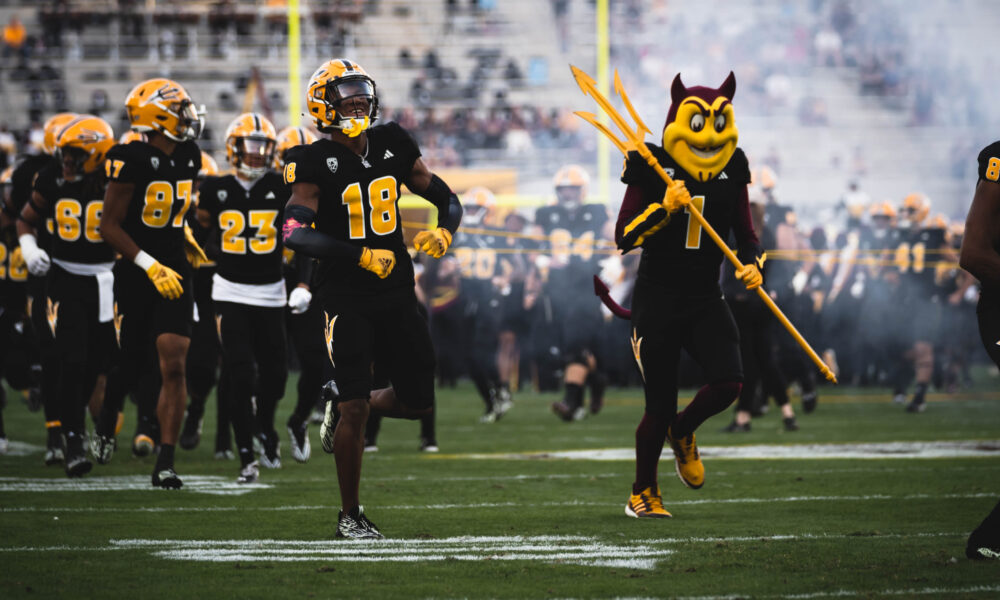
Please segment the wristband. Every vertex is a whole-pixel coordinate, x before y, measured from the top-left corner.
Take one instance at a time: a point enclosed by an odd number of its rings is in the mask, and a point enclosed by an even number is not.
[[[151,256],[141,249],[132,261],[144,271],[148,271],[157,261]]]

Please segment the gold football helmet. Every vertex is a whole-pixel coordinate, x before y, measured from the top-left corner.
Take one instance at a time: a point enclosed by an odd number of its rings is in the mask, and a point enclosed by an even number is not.
[[[126,145],[134,141],[139,141],[144,143],[148,143],[148,137],[143,133],[138,132],[130,130],[122,134],[119,138],[118,143],[122,145]]]
[[[930,208],[930,201],[924,194],[918,193],[913,193],[906,196],[903,201],[902,210],[908,221],[913,224],[919,224],[923,222],[929,214]]]
[[[355,137],[372,125],[378,117],[378,98],[374,81],[361,66],[347,59],[338,58],[329,61],[320,66],[311,77],[307,87],[306,105],[310,116],[314,119],[316,128],[321,132],[328,133],[334,130],[341,130],[350,137]]]
[[[583,204],[586,197],[590,180],[589,175],[583,167],[575,164],[570,164],[562,167],[555,175],[553,183],[559,204],[572,208]]]
[[[179,142],[197,139],[203,129],[203,111],[198,109],[182,86],[169,79],[158,78],[144,81],[133,88],[126,97],[125,105],[130,124],[132,130],[143,133],[154,131],[162,133],[170,139]]]
[[[79,115],[61,128],[55,141],[57,153],[63,165],[64,175],[68,172],[74,176],[80,176],[97,171],[103,167],[106,154],[116,142],[112,126],[102,119],[92,115]]]
[[[896,211],[890,202],[886,201],[873,204],[870,210],[871,218],[882,217],[892,220],[896,218]]]
[[[283,170],[285,162],[285,156],[288,150],[299,145],[310,145],[318,139],[316,135],[310,130],[304,127],[287,127],[278,132],[274,161],[274,168],[279,171]]]
[[[226,143],[227,161],[236,168],[238,174],[250,179],[255,179],[263,175],[272,165],[275,151],[277,134],[274,126],[269,120],[259,113],[244,113],[232,121],[226,132]]]
[[[211,155],[204,151],[201,152],[202,161],[201,168],[198,173],[198,178],[201,179],[211,176],[217,176],[220,171],[217,163]]]
[[[43,150],[45,154],[51,155],[55,154],[56,146],[55,142],[59,132],[59,129],[78,116],[74,113],[64,112],[66,113],[59,113],[51,117],[44,123],[43,128],[44,133],[43,138]]]

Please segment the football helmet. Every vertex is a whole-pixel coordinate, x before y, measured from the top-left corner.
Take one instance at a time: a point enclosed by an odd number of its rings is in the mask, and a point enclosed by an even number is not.
[[[316,128],[321,132],[328,133],[334,130],[340,130],[351,138],[359,135],[376,121],[378,114],[378,99],[375,82],[359,64],[339,57],[324,63],[313,73],[307,86],[306,103],[309,114],[314,120]],[[368,106],[358,106],[359,101]]]
[[[481,186],[476,186],[467,190],[463,196],[462,203],[465,212],[464,219],[471,225],[478,225],[482,223],[486,216],[496,204],[496,200],[493,194],[488,188]]]
[[[191,98],[181,85],[169,79],[159,78],[144,81],[133,88],[126,97],[125,107],[132,130],[143,133],[154,131],[162,133],[173,141],[180,142],[197,139],[203,128],[203,119],[204,111],[195,106]]]
[[[894,219],[896,216],[896,212],[891,203],[887,201],[882,202],[871,205],[870,214],[872,218],[880,217],[884,217],[890,220]]]
[[[44,133],[43,138],[43,150],[46,154],[51,155],[55,154],[56,146],[55,141],[61,127],[73,120],[77,115],[74,113],[64,112],[66,113],[59,113],[51,117],[44,123],[43,128]]]
[[[61,128],[55,141],[56,153],[63,165],[64,175],[68,172],[73,176],[80,176],[97,171],[103,167],[106,154],[116,142],[111,125],[102,119],[92,115],[79,115]]]
[[[288,150],[299,145],[307,145],[311,144],[317,140],[317,136],[311,131],[304,127],[286,127],[279,132],[277,136],[277,142],[275,151],[274,164],[275,169],[279,171],[283,170],[285,162],[285,156]]]
[[[913,193],[906,196],[903,201],[902,210],[905,220],[912,224],[921,224],[927,217],[930,210],[930,201],[926,196],[920,193]]]
[[[274,126],[267,118],[258,113],[243,113],[231,122],[226,132],[226,143],[227,161],[237,170],[238,174],[249,179],[255,179],[265,174],[272,165],[275,151],[277,134]]]
[[[204,179],[205,177],[216,176],[220,173],[219,168],[217,163],[211,155],[204,151],[201,152],[202,161],[201,168],[197,174],[198,179]]]
[[[944,214],[939,213],[929,220],[927,227],[933,229],[938,229],[949,230],[949,222],[947,218]]]
[[[130,130],[122,134],[119,138],[118,143],[122,145],[126,145],[134,141],[139,141],[144,143],[148,143],[148,137],[143,133],[138,132]]]
[[[590,179],[586,170],[581,166],[574,164],[568,164],[559,169],[554,178],[553,183],[559,204],[571,208],[582,205],[586,197]]]

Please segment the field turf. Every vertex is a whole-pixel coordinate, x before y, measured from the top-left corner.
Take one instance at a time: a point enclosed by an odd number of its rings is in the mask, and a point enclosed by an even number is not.
[[[1000,497],[1000,381],[984,373],[976,387],[954,395],[932,394],[925,414],[907,414],[880,389],[823,388],[817,412],[799,416],[801,431],[785,433],[777,409],[754,421],[751,434],[724,434],[729,413],[710,419],[697,434],[708,473],[703,489],[685,489],[675,475],[669,449],[660,464],[660,487],[673,520],[634,520],[623,514],[635,469],[631,450],[642,404],[640,390],[610,390],[602,413],[571,425],[557,420],[547,408],[556,395],[521,393],[512,411],[497,424],[479,425],[481,406],[470,384],[438,391],[438,455],[420,454],[416,422],[385,420],[376,453],[366,455],[361,492],[366,511],[389,540],[360,543],[333,539],[339,502],[333,459],[319,449],[317,425],[310,428],[314,455],[306,465],[293,462],[283,424],[293,402],[294,375],[279,414],[283,469],[262,471],[259,486],[237,487],[238,462],[213,459],[214,399],[210,403],[201,445],[192,452],[178,450],[177,469],[187,483],[182,491],[156,491],[148,485],[154,459],[132,457],[129,451],[135,409],[130,404],[114,461],[79,480],[67,480],[60,467],[44,467],[42,413],[30,413],[13,391],[4,414],[13,448],[0,462],[0,598],[610,598],[837,598],[841,597],[1000,598],[1000,562],[973,562],[964,557],[965,539]],[[740,457],[740,446],[762,446],[757,454],[783,451],[784,459]],[[817,457],[830,449],[868,451],[864,458]],[[917,450],[938,452],[933,459],[915,456]],[[553,451],[617,451],[552,455]]]

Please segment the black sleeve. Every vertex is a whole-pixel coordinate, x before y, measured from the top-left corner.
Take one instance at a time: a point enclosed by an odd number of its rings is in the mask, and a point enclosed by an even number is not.
[[[978,177],[980,180],[984,179],[995,182],[1000,181],[1000,140],[988,146],[981,151],[978,157]]]
[[[356,262],[360,260],[363,248],[334,238],[310,227],[315,218],[315,212],[305,206],[295,204],[285,207],[285,220],[283,228],[283,238],[285,246],[302,255],[318,258],[333,258],[352,259]]]
[[[461,223],[463,209],[457,196],[444,181],[436,175],[432,175],[430,183],[425,191],[417,194],[433,204],[438,210],[438,226],[443,227],[453,234],[457,231]]]

